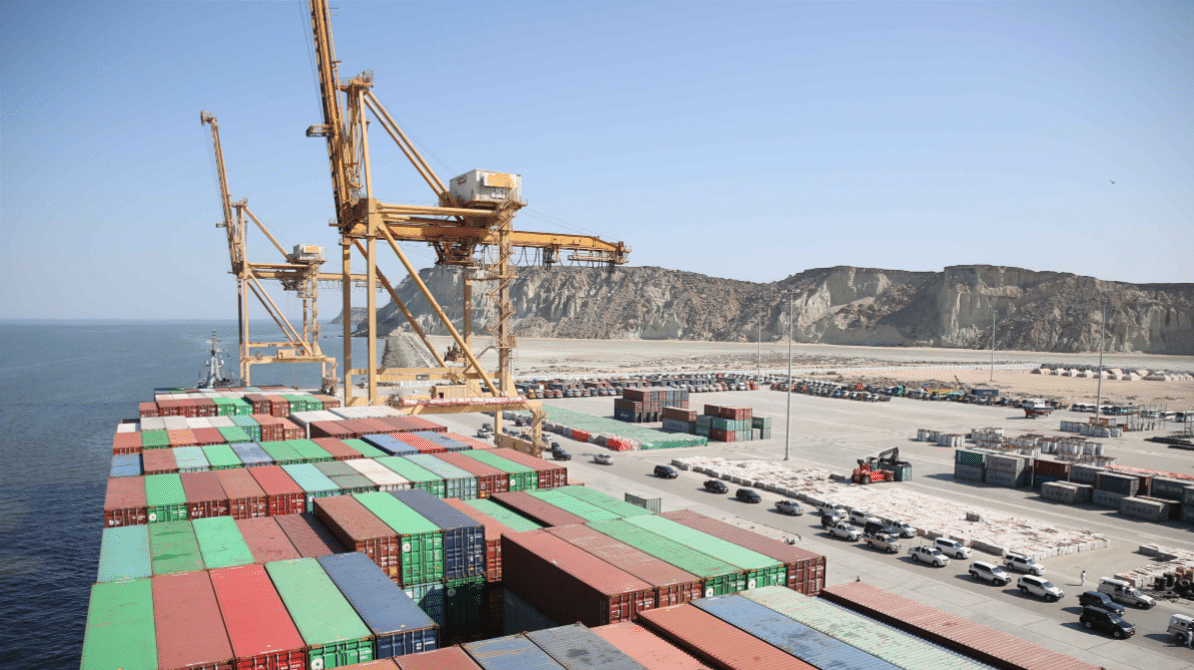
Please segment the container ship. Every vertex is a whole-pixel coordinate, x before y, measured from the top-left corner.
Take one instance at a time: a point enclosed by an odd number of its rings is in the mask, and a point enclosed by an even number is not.
[[[135,670],[320,670],[341,667],[424,669],[587,668],[1004,668],[1085,670],[1093,666],[862,583],[827,586],[825,557],[687,510],[653,510],[569,481],[566,467],[449,431],[445,426],[383,406],[343,408],[335,397],[279,387],[212,388],[160,389],[115,429],[104,510],[99,569],[91,591],[81,668]]]

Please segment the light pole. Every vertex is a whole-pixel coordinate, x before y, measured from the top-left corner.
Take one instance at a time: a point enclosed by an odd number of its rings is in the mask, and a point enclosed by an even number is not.
[[[791,410],[792,384],[792,352],[793,324],[794,318],[792,308],[792,293],[790,289],[788,293],[789,299],[789,322],[788,355],[788,369],[786,425],[785,432],[785,452],[784,461],[790,460],[790,444]]]

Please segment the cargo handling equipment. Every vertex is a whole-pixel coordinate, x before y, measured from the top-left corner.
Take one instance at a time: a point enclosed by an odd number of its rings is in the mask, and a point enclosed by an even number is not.
[[[857,460],[858,466],[853,472],[851,478],[852,482],[860,484],[869,484],[873,482],[890,481],[907,481],[911,479],[911,466],[910,462],[899,460],[899,448],[893,448],[882,452],[877,456],[873,456]]]

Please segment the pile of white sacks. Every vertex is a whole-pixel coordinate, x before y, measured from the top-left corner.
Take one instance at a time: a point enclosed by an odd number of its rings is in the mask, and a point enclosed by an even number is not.
[[[857,485],[824,469],[789,469],[764,460],[734,460],[696,456],[673,459],[675,467],[702,473],[740,485],[758,488],[812,504],[832,502],[851,510],[862,509],[876,517],[903,520],[918,528],[921,535],[930,538],[946,536],[961,540],[976,550],[998,556],[1011,552],[1024,554],[1036,560],[1106,548],[1111,545],[1103,535],[1089,530],[1073,530],[953,500],[911,491],[896,484]]]

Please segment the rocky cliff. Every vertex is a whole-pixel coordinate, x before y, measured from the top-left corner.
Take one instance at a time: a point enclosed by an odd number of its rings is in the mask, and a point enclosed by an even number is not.
[[[773,283],[757,284],[653,267],[616,268],[522,267],[512,287],[515,335],[525,337],[753,341],[760,335],[770,341],[785,339],[788,329],[787,293],[792,292],[795,317],[793,331],[797,342],[857,345],[987,348],[994,323],[996,348],[1064,352],[1098,350],[1101,303],[1107,306],[1106,350],[1194,356],[1194,284],[1136,285],[1068,274],[989,266],[954,266],[937,273],[840,267],[810,270]],[[459,324],[462,301],[459,269],[431,268],[420,274],[455,323]],[[400,296],[424,328],[433,334],[446,334],[410,280],[399,286]],[[495,321],[494,305],[485,295],[494,284],[474,284],[474,331],[482,336]],[[392,303],[380,313],[380,333],[409,327]]]

